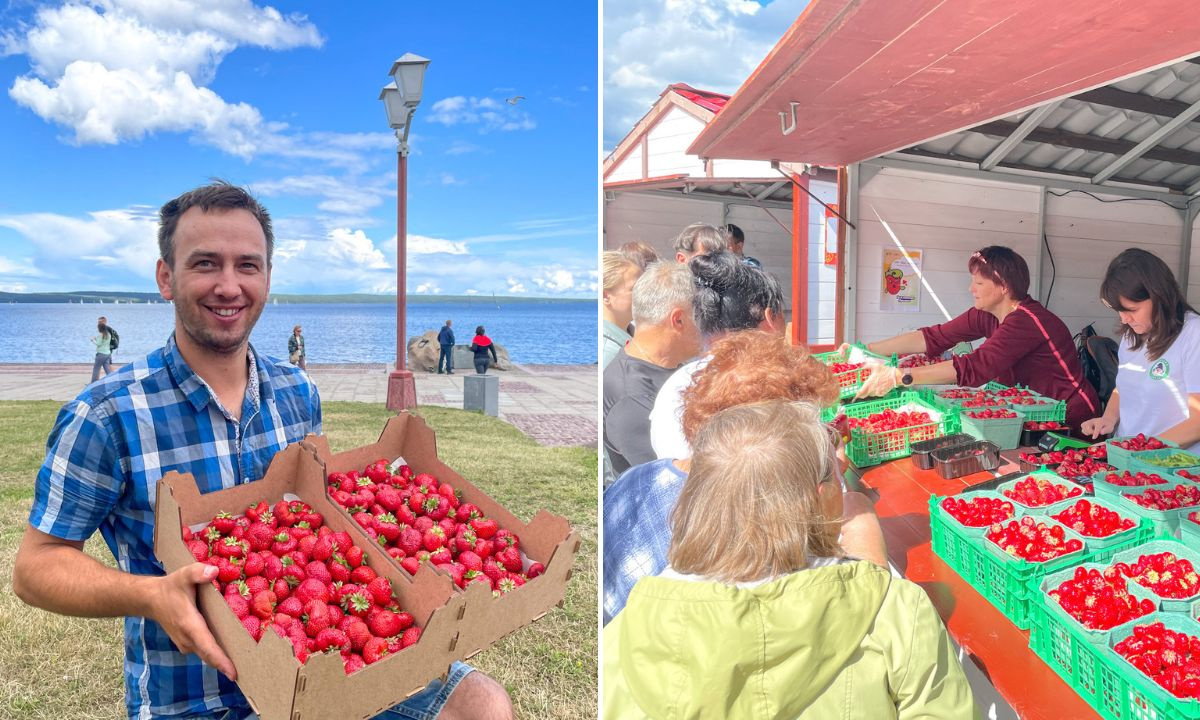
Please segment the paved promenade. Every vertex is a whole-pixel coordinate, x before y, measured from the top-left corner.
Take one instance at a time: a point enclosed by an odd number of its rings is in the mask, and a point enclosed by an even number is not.
[[[598,366],[524,365],[509,371],[495,371],[500,377],[499,397],[500,417],[518,428],[542,445],[553,446],[595,445],[597,440],[598,394]],[[48,400],[65,401],[75,397],[90,379],[91,364],[0,364],[0,400]],[[312,364],[308,369],[320,389],[322,399],[384,404],[386,400],[388,366],[381,364]],[[462,408],[464,373],[445,375],[416,372],[415,376],[418,404]]]

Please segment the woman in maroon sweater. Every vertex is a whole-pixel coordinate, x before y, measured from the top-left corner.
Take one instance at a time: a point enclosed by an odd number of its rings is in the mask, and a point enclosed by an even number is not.
[[[1071,333],[1059,318],[1027,294],[1030,273],[1024,259],[1007,246],[988,246],[973,254],[968,263],[974,307],[948,322],[866,345],[870,351],[884,355],[922,352],[936,357],[957,343],[987,338],[974,352],[929,366],[877,373],[866,382],[859,397],[882,396],[895,386],[953,383],[976,387],[993,380],[1008,385],[1023,384],[1036,392],[1067,403],[1067,424],[1077,429],[1082,421],[1097,416],[1101,406],[1096,393],[1084,376]]]

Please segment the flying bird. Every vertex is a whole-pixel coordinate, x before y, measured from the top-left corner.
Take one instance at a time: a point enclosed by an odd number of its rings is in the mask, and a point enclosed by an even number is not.
[[[526,97],[522,96],[515,96],[513,97],[507,98],[506,102],[511,105],[515,105]]]

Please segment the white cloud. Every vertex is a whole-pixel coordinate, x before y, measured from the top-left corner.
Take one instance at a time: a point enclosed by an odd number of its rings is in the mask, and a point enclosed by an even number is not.
[[[252,192],[265,197],[314,197],[321,198],[317,205],[318,210],[325,214],[331,225],[363,225],[373,222],[366,217],[370,211],[381,204],[385,199],[394,201],[395,194],[394,179],[385,176],[369,177],[349,176],[341,177],[314,174],[310,175],[289,176],[272,180],[251,183]]]
[[[432,282],[425,282],[420,284],[415,289],[416,294],[441,294],[442,289]]]
[[[806,5],[808,0],[776,0],[764,6],[752,0],[606,0],[604,7],[604,146],[611,149],[651,107],[661,92],[671,83],[684,82],[699,88],[732,94],[787,30]]]
[[[478,290],[471,288],[472,289],[467,289],[465,292],[466,295],[476,295],[478,294]]]
[[[467,183],[463,180],[457,179],[453,174],[446,172],[442,172],[440,181],[442,185],[463,185]]]
[[[0,215],[0,226],[13,230],[32,246],[32,255],[14,266],[11,259],[0,264],[0,276],[17,275],[33,278],[53,278],[52,288],[38,288],[44,290],[70,285],[77,288],[96,284],[97,266],[109,269],[104,286],[114,289],[152,285],[155,261],[158,257],[156,217],[146,209],[136,208],[92,212],[85,218],[45,213]]]
[[[464,125],[478,125],[480,132],[499,131],[530,130],[536,128],[536,122],[523,110],[516,106],[487,97],[482,98],[459,96],[454,96],[435,101],[427,120],[449,126]]]
[[[410,234],[406,240],[406,247],[408,254],[413,255],[442,254],[461,255],[468,255],[469,251],[465,242],[459,242],[442,239]],[[394,248],[395,242],[395,235],[390,243]]]
[[[250,103],[227,101],[209,88],[224,57],[242,45],[276,50],[320,46],[323,41],[315,26],[300,14],[283,15],[272,7],[255,5],[248,0],[211,0],[202,4],[177,0],[96,0],[90,3],[69,2],[61,6],[42,8],[22,35],[10,30],[0,41],[0,54],[28,56],[31,73],[15,79],[8,92],[11,98],[43,119],[69,129],[71,142],[78,144],[111,144],[140,139],[156,133],[185,133],[196,141],[246,159],[262,153],[320,160],[342,167],[362,167],[362,152],[384,146],[385,133],[339,135],[335,133],[286,134],[287,124],[267,121]]]
[[[508,287],[508,292],[514,294],[522,294],[526,292],[525,286],[516,278],[509,276],[506,280]]]
[[[568,291],[574,287],[575,283],[574,275],[570,272],[566,270],[559,269],[544,271],[540,276],[533,278],[538,287],[556,293]]]

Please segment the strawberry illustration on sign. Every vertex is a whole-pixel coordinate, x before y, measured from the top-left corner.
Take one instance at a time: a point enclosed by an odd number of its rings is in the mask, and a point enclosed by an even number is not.
[[[896,268],[891,268],[884,273],[885,291],[891,295],[897,295],[903,288],[906,284],[904,280],[903,272]]]

